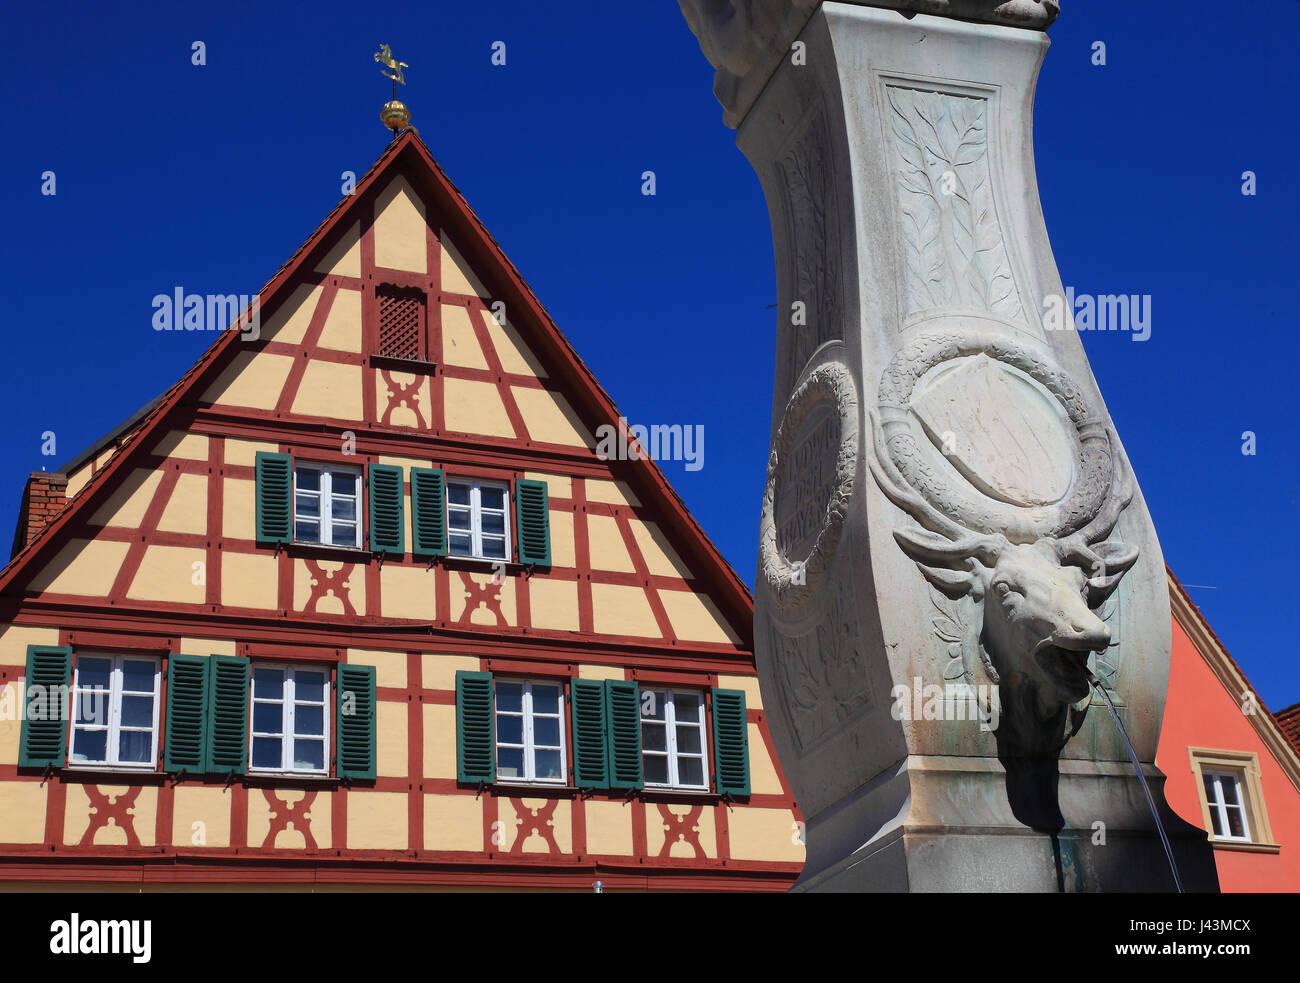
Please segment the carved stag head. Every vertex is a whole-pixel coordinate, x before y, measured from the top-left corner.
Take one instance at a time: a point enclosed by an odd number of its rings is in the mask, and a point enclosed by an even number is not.
[[[1009,693],[1011,706],[1033,703],[1040,721],[1055,717],[1089,696],[1088,654],[1107,647],[1111,633],[1096,612],[1138,558],[1137,548],[1105,541],[1134,493],[1128,474],[1117,466],[1103,505],[1090,522],[1066,536],[1042,536],[1027,542],[1013,542],[1004,535],[970,529],[935,508],[905,480],[885,450],[878,421],[875,427],[877,453],[870,467],[886,497],[916,520],[922,528],[894,530],[895,539],[929,582],[952,599],[968,594],[983,607],[983,620],[979,638],[991,677],[1005,687],[1032,692]]]

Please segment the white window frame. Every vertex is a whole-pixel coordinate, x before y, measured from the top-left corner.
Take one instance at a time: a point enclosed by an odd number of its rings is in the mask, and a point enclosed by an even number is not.
[[[568,769],[565,727],[565,687],[561,680],[509,678],[494,678],[493,728],[494,754],[502,747],[523,749],[525,776],[501,777],[498,773],[498,782],[502,784],[527,784],[563,786],[568,785]],[[536,763],[535,754],[538,749],[535,736],[533,701],[532,695],[534,686],[553,688],[557,691],[557,711],[559,742],[560,777],[554,778],[540,778],[536,776]],[[496,696],[496,687],[502,684],[522,685],[521,712],[501,711]],[[500,716],[522,716],[522,744],[500,741],[497,721]],[[553,745],[543,745],[542,750],[555,750]],[[551,718],[552,714],[541,714]]]
[[[644,781],[646,788],[665,788],[695,791],[710,791],[710,781],[707,715],[705,691],[686,688],[642,688],[639,693],[642,700],[639,711],[643,737],[645,722],[665,727],[665,749],[661,751],[647,751],[642,740],[643,775],[645,756],[666,757],[668,765],[668,781],[664,783]],[[700,753],[678,752],[676,730],[679,723],[687,725],[698,725],[700,732]],[[680,756],[701,760],[703,784],[695,785],[681,783],[678,762]],[[698,720],[677,720],[675,696],[680,694],[697,697],[699,703]],[[656,700],[663,700],[664,718],[661,722],[645,716],[643,712],[645,706],[644,697],[646,693],[652,694]]]
[[[1206,800],[1211,816],[1211,835],[1215,841],[1253,842],[1251,820],[1247,805],[1248,791],[1242,775],[1233,770],[1206,768],[1202,772],[1203,783],[1208,783],[1211,787],[1206,789]],[[1235,835],[1230,832],[1229,810],[1236,810],[1239,814],[1244,835]],[[1236,805],[1228,803],[1223,788],[1224,781],[1230,781],[1236,789]],[[1214,828],[1216,824],[1225,831],[1221,833]]]
[[[360,548],[362,542],[363,520],[362,470],[356,467],[318,462],[295,460],[293,464],[293,531],[295,543],[337,548]],[[336,493],[338,497],[355,496],[355,536],[352,544],[334,543],[332,505]],[[318,521],[319,540],[298,539],[298,494],[319,497],[319,520],[312,517],[303,517],[305,521]],[[299,469],[308,469],[320,472],[319,491],[299,489]],[[352,491],[335,490],[335,476],[351,479]]]
[[[68,757],[67,762],[69,768],[91,768],[136,771],[157,771],[161,690],[161,658],[140,655],[88,652],[77,654],[73,683]],[[149,759],[145,762],[122,762],[118,761],[120,738],[122,727],[122,695],[139,696],[152,696],[153,711],[150,731],[151,739]],[[101,659],[110,661],[108,719],[102,724],[78,725],[77,710],[81,696],[81,668],[83,659]],[[151,664],[153,668],[153,688],[151,693],[134,690],[123,692],[123,666],[124,662],[138,662]],[[106,731],[105,761],[74,761],[77,750],[77,734],[79,732]],[[145,733],[143,728],[127,727],[128,732]]]
[[[250,773],[326,777],[330,775],[331,753],[330,735],[332,689],[330,667],[322,665],[302,665],[256,661],[251,664],[250,678],[248,758]],[[297,735],[294,730],[296,705],[317,705],[315,701],[300,701],[295,698],[295,677],[298,672],[320,673],[323,677],[322,706],[323,733],[320,737],[323,744],[323,769],[307,769],[294,767],[293,746],[299,736],[314,740],[319,736],[314,734]],[[278,738],[281,743],[281,762],[279,768],[258,767],[253,764],[254,741],[256,737]],[[258,698],[256,690],[256,673],[259,669],[283,671],[284,679],[281,699]],[[281,731],[277,733],[258,732],[255,728],[255,711],[258,703],[281,704]]]
[[[447,517],[448,555],[483,560],[495,563],[507,563],[512,560],[511,525],[511,487],[509,483],[500,481],[448,476],[445,481],[448,488],[447,503]],[[503,501],[504,557],[485,556],[483,548],[481,488],[493,488],[503,491]],[[472,552],[468,554],[454,552],[451,545],[451,536],[456,535],[465,535],[467,531],[470,535]],[[470,493],[468,506],[452,505],[450,490],[453,485],[468,487]],[[469,512],[470,520],[470,530],[454,530],[451,525],[452,512]]]

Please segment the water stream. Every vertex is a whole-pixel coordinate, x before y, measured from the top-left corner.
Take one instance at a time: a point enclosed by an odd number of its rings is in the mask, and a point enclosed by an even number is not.
[[[1102,695],[1118,734],[1128,753],[1149,805],[1170,868],[1174,883],[1178,893],[1184,893],[1174,859],[1172,849],[1152,795],[1130,740],[1105,687],[1093,675],[1091,682],[1096,691]]]

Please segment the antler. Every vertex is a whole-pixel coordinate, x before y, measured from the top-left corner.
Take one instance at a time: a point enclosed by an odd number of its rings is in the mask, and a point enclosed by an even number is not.
[[[1113,591],[1125,573],[1136,562],[1139,552],[1138,547],[1105,541],[1113,530],[1123,509],[1129,504],[1134,493],[1132,477],[1121,456],[1115,454],[1116,463],[1110,493],[1097,515],[1086,525],[1072,534],[1056,541],[1056,552],[1062,562],[1068,562],[1089,570],[1093,576],[1089,583],[1098,600],[1103,599]]]

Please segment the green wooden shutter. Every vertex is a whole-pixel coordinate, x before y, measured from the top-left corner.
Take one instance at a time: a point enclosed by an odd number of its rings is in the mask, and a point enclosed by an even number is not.
[[[516,506],[519,548],[519,563],[549,567],[551,563],[548,492],[546,482],[520,479],[516,481]]]
[[[605,691],[609,768],[609,788],[638,789],[643,786],[639,691],[638,685],[635,681],[604,680]]]
[[[71,704],[69,691],[72,667],[72,648],[28,645],[27,652],[24,699],[18,765],[28,767],[63,767],[66,761],[69,722],[66,710]],[[39,699],[33,700],[34,693]]]
[[[337,776],[341,778],[376,779],[376,682],[375,667],[366,665],[338,665],[338,695],[336,721],[336,762]]]
[[[373,552],[400,556],[405,552],[404,485],[404,472],[400,466],[371,464],[369,468],[369,493],[370,548]]]
[[[471,784],[495,782],[495,749],[493,737],[493,723],[494,699],[492,674],[487,672],[458,671],[456,677],[457,743],[457,769],[459,782]]]
[[[258,452],[256,456],[256,531],[258,544],[279,544],[292,542],[293,524],[292,491],[293,481],[292,458],[289,454]]]
[[[209,672],[208,729],[209,750],[206,770],[211,774],[246,773],[248,760],[249,658],[214,654]]]
[[[447,555],[446,493],[444,472],[439,469],[411,468],[411,479],[413,542],[413,554],[432,557]]]
[[[716,768],[716,792],[742,796],[750,796],[750,775],[748,749],[748,729],[744,691],[716,689],[712,690],[713,733]]]
[[[606,689],[602,680],[576,679],[571,680],[572,729],[573,735],[574,780],[575,787],[600,789],[609,787],[609,752],[606,721]]]
[[[164,769],[169,772],[187,771],[198,774],[207,772],[207,758],[209,717],[209,676],[212,664],[209,658],[171,653],[168,657]]]

